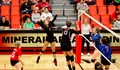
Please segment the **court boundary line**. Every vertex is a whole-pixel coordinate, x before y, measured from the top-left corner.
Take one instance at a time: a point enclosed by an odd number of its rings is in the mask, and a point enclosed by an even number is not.
[[[84,70],[84,68],[79,64],[78,64],[81,69]]]

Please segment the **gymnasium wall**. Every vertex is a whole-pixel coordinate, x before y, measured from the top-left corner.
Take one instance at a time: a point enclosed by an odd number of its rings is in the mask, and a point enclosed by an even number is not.
[[[0,47],[15,47],[14,42],[18,40],[20,40],[22,43],[22,47],[42,47],[45,40],[46,34],[43,30],[12,30],[6,31],[2,30],[1,32],[0,30]],[[100,34],[102,35],[100,36],[108,36],[109,37],[111,42],[111,46],[116,46],[120,47],[120,39],[114,36],[110,33],[106,31],[102,30]],[[61,30],[57,30],[54,32],[56,44],[57,47],[60,47],[61,34]],[[76,38],[75,39],[75,34],[73,34],[71,40],[72,46],[75,46]],[[120,33],[118,31],[117,32],[120,36]]]

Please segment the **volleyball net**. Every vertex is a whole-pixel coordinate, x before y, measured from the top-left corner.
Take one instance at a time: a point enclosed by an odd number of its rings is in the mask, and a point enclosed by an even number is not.
[[[97,20],[89,15],[88,13],[85,12],[85,11],[80,10],[78,11],[78,21],[76,22],[76,28],[77,30],[81,30],[82,28],[81,26],[82,26],[83,21],[85,18],[89,18],[91,21],[94,21],[100,28],[102,28],[110,33],[116,37],[120,38],[120,35],[119,35],[101,23]],[[86,41],[88,41],[91,44],[91,46],[93,46],[101,54],[101,56],[103,56],[111,64],[112,67],[114,67],[115,70],[120,70],[118,69],[117,65],[111,62],[109,59],[106,58],[95,46],[95,45],[82,34],[80,34],[80,36],[79,35],[76,35],[76,63],[78,63],[79,64],[81,62],[81,48],[82,48],[81,42],[82,43],[82,37],[84,37]],[[112,58],[113,58],[113,55]],[[89,21],[89,20],[88,20]],[[89,23],[89,22],[88,22]]]

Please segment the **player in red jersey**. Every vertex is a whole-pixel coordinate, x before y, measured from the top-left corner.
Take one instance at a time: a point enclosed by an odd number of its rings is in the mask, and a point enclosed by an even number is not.
[[[16,41],[15,44],[16,47],[14,49],[10,58],[10,62],[12,66],[15,66],[16,70],[23,70],[23,67],[22,67],[24,64],[21,59],[22,52],[21,49],[21,42],[20,41]]]

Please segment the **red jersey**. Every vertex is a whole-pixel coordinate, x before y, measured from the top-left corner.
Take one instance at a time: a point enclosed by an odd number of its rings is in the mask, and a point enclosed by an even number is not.
[[[10,58],[12,60],[18,60],[18,57],[22,55],[22,53],[21,48],[14,48],[14,49]]]
[[[39,9],[40,10],[45,7],[48,7],[48,10],[51,11],[49,3],[47,2],[43,3],[41,1],[38,5]]]
[[[118,15],[120,15],[120,11],[118,14],[115,12],[111,15],[111,19],[117,20],[118,19]]]

